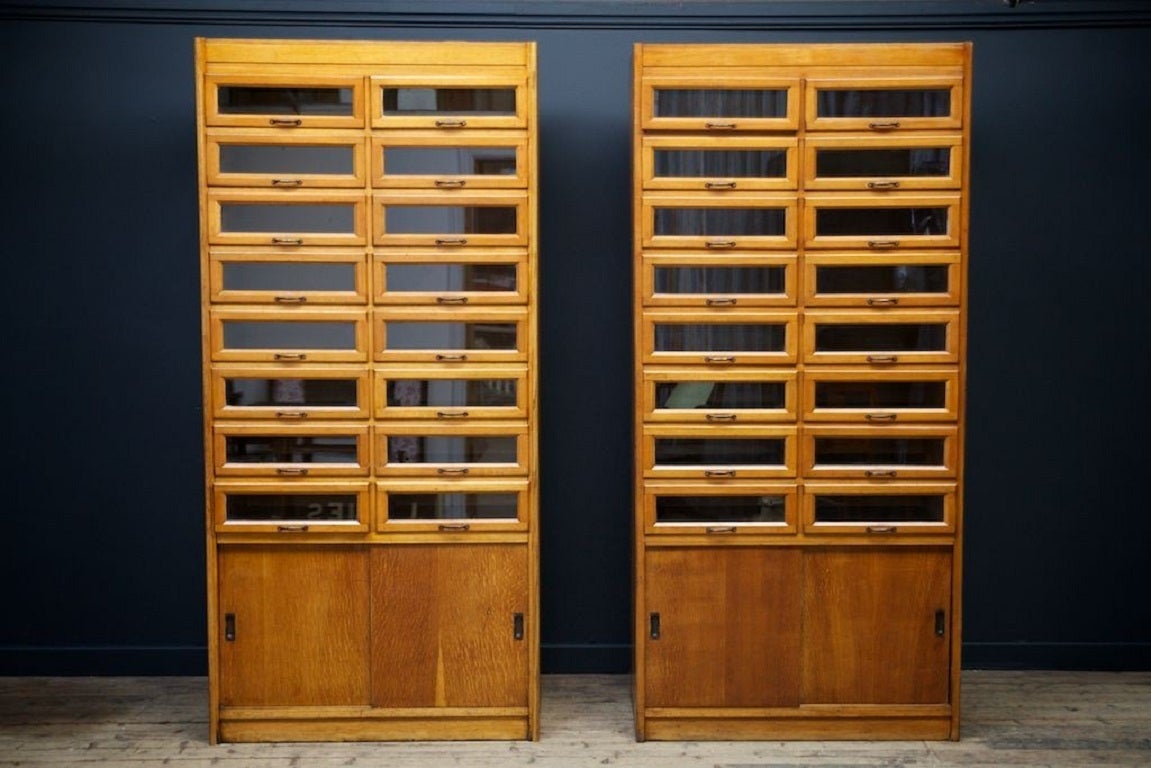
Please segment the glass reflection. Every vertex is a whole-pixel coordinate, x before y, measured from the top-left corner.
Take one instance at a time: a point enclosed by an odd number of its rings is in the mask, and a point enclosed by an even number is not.
[[[785,497],[768,495],[749,495],[745,496],[661,496],[656,498],[655,509],[656,523],[692,523],[705,524],[728,523],[785,523]]]
[[[702,236],[725,235],[760,236],[784,236],[786,229],[786,211],[782,208],[723,208],[715,207],[681,208],[655,207],[654,212],[654,235],[659,236]]]
[[[657,88],[654,92],[654,116],[664,118],[721,117],[782,118],[787,116],[787,91],[783,89],[667,89]]]
[[[388,407],[514,407],[517,403],[517,381],[513,379],[389,379],[386,386],[386,399]]]
[[[388,520],[514,520],[518,518],[518,494],[476,492],[472,493],[390,493],[388,499]]]
[[[859,466],[890,465],[913,466],[943,466],[945,439],[941,437],[923,438],[891,437],[815,437],[815,465],[850,465]]]
[[[820,294],[890,293],[947,293],[949,286],[948,266],[938,265],[921,266],[913,265],[843,266],[821,266],[816,266],[816,292]]]
[[[351,204],[328,203],[292,204],[225,202],[220,205],[220,219],[221,231],[225,233],[302,232],[342,234],[355,234],[355,206]]]
[[[385,227],[388,234],[516,234],[517,219],[515,206],[478,205],[472,206],[402,205],[389,204],[385,208]]]
[[[947,326],[942,323],[869,323],[865,324],[818,324],[815,333],[815,348],[817,352],[920,351],[946,352]]]
[[[947,177],[950,173],[951,150],[945,147],[933,148],[851,149],[816,149],[816,177],[822,178],[879,177]]]
[[[386,350],[517,350],[517,324],[513,322],[435,322],[413,321],[386,321],[385,326]]]
[[[880,208],[820,208],[816,210],[816,236],[849,236],[904,235],[910,236],[945,235],[948,231],[949,208],[943,207],[923,207],[913,208],[884,207]]]
[[[945,117],[950,115],[951,93],[948,88],[920,89],[819,89],[817,99],[817,112],[819,117],[840,118],[865,117]]]
[[[517,268],[516,264],[432,263],[426,264],[390,263],[385,265],[386,292],[434,292],[441,291],[464,292],[514,292],[517,287]]]
[[[353,494],[247,494],[227,493],[225,517],[230,522],[267,522],[271,521],[322,522],[357,521],[357,496]]]
[[[425,147],[411,147],[389,146],[384,148],[385,176],[410,175],[443,175],[514,176],[517,170],[516,147],[481,146]]]
[[[860,381],[856,382],[816,381],[815,386],[816,408],[833,409],[894,408],[909,409],[913,408],[940,409],[946,406],[946,382],[916,381],[901,382],[891,381]]]
[[[225,439],[227,463],[248,464],[358,464],[358,440],[356,436],[326,435],[227,435]]]
[[[478,88],[384,87],[383,92],[383,114],[402,116],[465,115],[488,116],[507,116],[516,114],[516,97],[515,88]]]
[[[655,177],[712,178],[766,178],[775,179],[786,178],[787,172],[786,162],[787,154],[785,150],[720,150],[698,149],[655,149],[654,154],[654,167]]]
[[[227,377],[225,381],[226,404],[233,407],[273,407],[286,405],[357,408],[357,381],[353,379],[262,378],[238,378]]]
[[[780,466],[784,465],[785,449],[785,438],[698,438],[656,437],[655,442],[655,465],[660,466],[696,466],[700,465],[729,466],[733,465]]]
[[[224,262],[222,266],[223,289],[231,291],[290,291],[294,292],[331,291],[354,292],[356,288],[356,270],[353,263],[272,262]]]
[[[223,348],[232,350],[279,349],[355,350],[356,346],[355,323],[339,321],[253,321],[223,320]]]
[[[221,114],[254,115],[349,116],[353,114],[353,88],[309,88],[242,86],[220,86],[217,91],[218,97],[218,109]]]
[[[227,173],[271,174],[276,173],[299,174],[352,175],[354,171],[354,151],[352,146],[303,145],[289,144],[276,145],[254,144],[249,145],[233,144],[220,144],[219,149],[220,172]]]
[[[701,381],[657,382],[655,386],[656,409],[785,409],[786,388],[783,382]]]
[[[815,519],[817,523],[944,523],[944,497],[940,495],[901,495],[819,495],[815,497]]]
[[[489,464],[493,463],[514,464],[517,460],[517,439],[513,436],[434,436],[390,435],[386,438],[388,464],[415,463],[445,464],[450,463]]]
[[[785,348],[786,328],[785,324],[685,323],[656,323],[655,328],[655,352],[699,352],[722,351],[764,352],[782,352]]]
[[[656,266],[654,270],[655,293],[677,294],[783,294],[785,290],[785,280],[786,268],[781,266],[754,267]]]

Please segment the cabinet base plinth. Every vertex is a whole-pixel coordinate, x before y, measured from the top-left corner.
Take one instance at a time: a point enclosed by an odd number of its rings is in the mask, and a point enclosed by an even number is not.
[[[939,707],[931,707],[932,712],[919,714],[902,713],[892,716],[877,713],[869,715],[841,715],[801,712],[793,716],[765,716],[733,714],[729,709],[720,717],[695,714],[673,715],[665,711],[659,716],[648,716],[639,728],[643,740],[657,741],[796,740],[957,740],[950,714],[939,712]]]
[[[221,718],[218,731],[218,742],[318,742],[373,741],[472,740],[531,740],[530,720],[526,714],[473,714],[465,715],[393,716],[384,711],[370,710],[361,716],[325,716],[321,714],[305,718],[294,716],[258,715],[253,712],[237,712],[237,717],[230,719],[226,715]]]

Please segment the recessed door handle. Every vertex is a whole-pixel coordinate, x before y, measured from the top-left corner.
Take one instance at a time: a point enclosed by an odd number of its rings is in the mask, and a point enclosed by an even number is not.
[[[234,642],[236,639],[236,618],[234,613],[227,613],[224,617],[224,639],[228,642]]]
[[[661,620],[659,612],[653,612],[649,614],[649,637],[653,640],[658,640],[661,636]]]
[[[935,625],[934,629],[936,636],[943,637],[946,633],[946,612],[942,609],[938,609],[935,613]]]
[[[517,641],[522,641],[525,636],[525,627],[524,614],[520,612],[513,613],[513,639]]]

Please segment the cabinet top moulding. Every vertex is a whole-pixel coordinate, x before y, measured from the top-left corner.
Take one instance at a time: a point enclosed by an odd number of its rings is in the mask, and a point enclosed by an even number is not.
[[[430,41],[311,41],[236,39],[201,39],[197,40],[206,56],[205,60],[215,64],[337,64],[367,66],[386,66],[396,64],[430,66],[441,65],[464,66],[527,66],[534,61],[535,43]]]
[[[970,43],[908,44],[838,44],[816,45],[762,44],[649,44],[637,43],[635,47],[636,60],[646,69],[660,67],[690,68],[695,67],[749,67],[769,65],[773,67],[860,66],[887,68],[963,67],[970,54]]]

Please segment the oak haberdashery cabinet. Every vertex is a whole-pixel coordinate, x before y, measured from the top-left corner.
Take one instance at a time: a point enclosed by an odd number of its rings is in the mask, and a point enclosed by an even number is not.
[[[355,42],[197,39],[196,47],[200,181],[211,741],[439,739],[530,739],[538,736],[537,292],[535,47],[530,43]]]
[[[970,63],[969,44],[825,45],[639,44],[634,50],[635,522],[635,699],[637,736],[646,739],[958,739]]]

